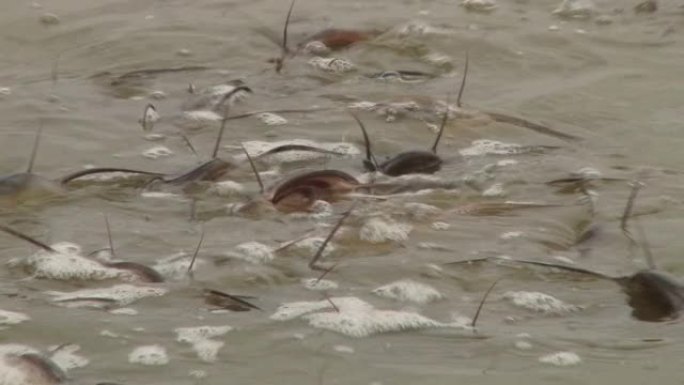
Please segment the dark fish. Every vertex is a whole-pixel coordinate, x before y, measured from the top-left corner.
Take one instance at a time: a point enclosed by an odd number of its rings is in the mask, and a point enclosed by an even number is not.
[[[204,289],[203,292],[204,297],[207,304],[223,309],[242,312],[243,311],[248,311],[254,309],[262,311],[264,310],[246,300],[253,299],[256,297],[249,296],[233,295],[216,290],[208,289]]]
[[[117,262],[105,263],[104,265],[108,267],[123,270],[129,271],[139,277],[141,281],[145,282],[158,283],[165,281],[164,277],[158,272],[154,269],[148,266],[139,263],[133,262],[127,262]]]
[[[366,148],[366,158],[363,163],[364,167],[367,171],[378,171],[390,176],[399,176],[409,174],[432,174],[440,170],[444,161],[437,154],[437,149],[449,117],[449,94],[446,104],[440,127],[437,135],[430,151],[420,150],[407,151],[390,158],[382,163],[378,163],[372,152],[370,140],[365,127],[361,121],[356,115],[352,113],[353,118],[355,119],[362,131]],[[461,100],[465,87],[467,76],[469,59],[467,53],[466,56],[464,70],[458,94],[457,102],[457,106],[461,107]]]
[[[440,130],[432,147],[432,151],[423,151],[419,150],[403,152],[379,164],[372,152],[371,145],[365,126],[355,114],[352,115],[361,129],[363,134],[366,148],[366,158],[363,162],[364,168],[368,171],[378,171],[391,176],[399,176],[409,174],[432,174],[440,170],[443,162],[436,152],[438,143],[441,138],[447,120],[448,110],[444,116]]]
[[[627,303],[632,309],[632,316],[641,321],[658,322],[677,319],[684,309],[684,283],[679,279],[665,272],[653,269],[641,270],[631,275],[615,277],[602,273],[578,267],[537,261],[500,259],[501,262],[526,264],[557,269],[590,276],[599,279],[608,280],[617,283],[627,296]],[[486,261],[492,258],[483,258],[478,260],[454,262],[457,264]]]

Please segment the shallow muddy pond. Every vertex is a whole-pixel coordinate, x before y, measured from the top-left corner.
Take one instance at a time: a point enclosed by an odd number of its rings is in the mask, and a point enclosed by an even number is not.
[[[498,0],[346,1],[296,0],[289,23],[287,50],[280,43],[290,1],[83,0],[5,1],[0,17],[0,207],[0,283],[0,384],[383,384],[508,383],[514,378],[529,384],[642,383],[655,376],[665,383],[681,382],[681,322],[683,262],[684,114],[681,80],[684,76],[684,3],[677,0],[650,2],[606,0]],[[411,150],[431,160],[424,174],[391,175],[384,161]],[[605,274],[609,279],[538,265],[514,263],[510,259],[574,266]],[[620,227],[634,179],[643,183],[631,209],[628,238]],[[334,226],[352,206],[351,212],[311,270],[308,264]],[[128,169],[145,173],[108,172],[69,177],[92,168]],[[363,132],[351,112],[365,125],[374,155],[367,158]],[[444,131],[435,155],[430,152],[446,113]],[[471,325],[484,294],[497,281],[476,319]],[[647,252],[652,254],[658,274],[648,271]],[[264,186],[261,190],[245,152],[250,156]],[[468,62],[465,92],[457,95]],[[11,234],[12,230],[29,236],[33,243]]]

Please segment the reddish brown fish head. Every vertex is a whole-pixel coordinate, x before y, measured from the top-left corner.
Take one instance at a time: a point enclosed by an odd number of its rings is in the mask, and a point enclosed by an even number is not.
[[[286,213],[297,212],[305,212],[309,211],[315,202],[320,199],[323,191],[314,187],[308,186],[300,186],[284,191],[279,195],[274,197],[272,201],[273,205],[278,211]]]
[[[326,29],[313,35],[298,45],[298,49],[302,49],[309,43],[317,41],[323,43],[329,50],[341,50],[359,42],[367,41],[379,35],[379,31],[375,31],[346,29]]]
[[[304,188],[310,188],[315,190],[318,196],[317,199],[329,201],[334,201],[340,196],[351,192],[358,188],[361,184],[356,178],[344,172],[336,170],[318,170],[297,175],[287,180],[276,187],[271,199],[272,202],[277,202],[294,191],[304,192]]]

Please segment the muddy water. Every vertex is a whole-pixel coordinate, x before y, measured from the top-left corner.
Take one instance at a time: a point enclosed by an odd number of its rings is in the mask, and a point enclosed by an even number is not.
[[[638,176],[646,185],[635,207],[661,269],[684,277],[682,229],[682,96],[677,81],[683,77],[682,3],[663,0],[654,14],[634,14],[632,2],[600,0],[588,19],[564,19],[553,14],[557,1],[502,1],[492,13],[468,12],[454,1],[297,2],[290,29],[292,42],[330,26],[386,31],[378,38],[332,55],[355,63],[356,72],[329,74],[309,65],[305,55],[286,61],[282,75],[276,75],[267,60],[278,55],[278,47],[263,35],[265,29],[278,36],[288,5],[279,1],[56,1],[35,3],[7,0],[0,17],[0,87],[6,87],[0,101],[3,175],[24,170],[37,128],[42,124],[43,136],[34,171],[51,179],[93,164],[173,173],[193,167],[198,161],[177,134],[185,132],[203,158],[208,160],[219,123],[190,124],[181,117],[189,82],[199,89],[241,78],[255,93],[232,109],[231,115],[254,110],[332,107],[330,111],[282,115],[288,124],[271,126],[254,117],[229,122],[220,156],[238,155],[240,142],[307,139],[319,142],[349,142],[361,150],[361,132],[341,106],[360,101],[387,102],[399,97],[443,99],[457,87],[467,49],[471,65],[463,107],[523,117],[580,139],[564,140],[478,115],[450,120],[439,152],[448,160],[437,176],[449,182],[467,176],[476,186],[362,202],[335,242],[336,249],[329,259],[340,265],[326,277],[340,285],[325,292],[341,304],[352,295],[380,309],[419,313],[444,324],[474,314],[480,297],[493,281],[503,276],[484,308],[476,333],[452,327],[389,332],[358,338],[311,325],[307,319],[275,320],[280,304],[298,301],[325,301],[324,292],[307,290],[300,280],[318,276],[305,267],[313,251],[296,247],[263,264],[225,258],[239,245],[251,241],[272,247],[316,229],[319,238],[338,216],[232,215],[225,207],[246,198],[208,192],[197,195],[196,220],[190,220],[190,198],[183,194],[150,196],[134,183],[86,183],[73,188],[65,197],[2,206],[2,221],[48,243],[74,241],[87,252],[108,245],[102,214],[109,216],[118,258],[151,265],[181,252],[192,253],[203,227],[205,236],[193,282],[177,275],[158,285],[169,293],[129,304],[136,314],[57,306],[50,292],[113,286],[119,283],[30,278],[22,269],[3,267],[0,309],[27,314],[31,320],[2,329],[2,344],[23,344],[39,350],[66,343],[80,345],[76,354],[90,361],[68,372],[78,383],[249,384],[279,383],[384,384],[505,383],[514,378],[534,384],[640,383],[655,375],[669,383],[679,379],[682,349],[679,323],[647,323],[632,318],[623,296],[614,284],[542,270],[481,265],[443,265],[450,262],[484,255],[567,262],[613,274],[633,272],[644,266],[640,251],[631,250],[617,227],[629,190],[626,182]],[[386,118],[377,113],[360,112],[379,155],[430,147],[434,134],[428,123],[440,121],[433,111]],[[544,183],[589,166],[620,181],[595,183],[598,237],[576,246],[577,231],[591,219],[578,194],[562,194]],[[212,339],[224,343],[213,363],[200,359],[189,344],[177,342],[175,328],[230,325],[234,329]],[[434,287],[444,298],[425,304],[384,298],[371,293],[380,286],[407,278]],[[202,287],[250,296],[263,311],[211,313],[199,294]],[[549,315],[517,306],[507,298],[519,291],[543,292],[578,308]],[[362,172],[360,154],[281,166],[282,174],[295,169],[338,168],[359,176]],[[553,203],[563,206],[479,213],[457,207],[505,200]],[[359,235],[372,216],[401,225],[393,240],[374,243]],[[388,70],[417,70],[436,76],[430,80],[409,83],[372,79],[363,75]],[[476,141],[485,139],[508,144],[555,147],[544,151],[494,154],[480,151]],[[145,366],[128,356],[139,346],[158,345],[165,348],[169,364]],[[115,77],[135,70],[203,66],[207,69],[156,74],[140,80],[111,84]],[[162,139],[149,141],[138,122],[146,103],[154,102],[162,118],[152,130]],[[2,234],[2,260],[25,257],[37,251],[32,246]],[[238,168],[226,178],[243,184],[246,196],[258,191],[247,167]],[[549,364],[539,358],[560,352],[574,353],[582,360],[568,366]],[[165,146],[172,155],[151,159],[142,154],[154,146]],[[438,210],[420,217],[414,203],[431,205]],[[333,204],[336,214],[347,209],[348,202]]]

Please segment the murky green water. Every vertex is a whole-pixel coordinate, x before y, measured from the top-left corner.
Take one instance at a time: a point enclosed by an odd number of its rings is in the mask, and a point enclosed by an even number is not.
[[[482,190],[469,188],[363,201],[336,240],[332,259],[340,265],[326,277],[340,286],[325,292],[306,289],[300,280],[319,276],[306,268],[312,251],[295,247],[263,265],[225,258],[225,253],[250,240],[272,247],[316,229],[318,238],[339,218],[277,214],[251,216],[231,215],[225,206],[246,199],[209,192],[197,195],[196,220],[190,220],[191,202],[187,195],[156,197],[144,194],[139,183],[83,183],[58,200],[2,206],[0,220],[47,243],[72,241],[88,252],[108,245],[102,214],[109,216],[118,258],[150,265],[182,251],[192,253],[204,228],[205,235],[193,281],[177,277],[157,285],[169,293],[121,307],[136,309],[137,315],[55,305],[49,292],[112,286],[115,282],[32,279],[19,268],[2,268],[0,309],[27,314],[31,320],[0,330],[2,344],[24,344],[40,350],[64,343],[78,344],[90,364],[68,371],[79,383],[116,382],[128,384],[296,384],[441,384],[459,381],[474,384],[508,383],[513,379],[532,384],[643,383],[655,376],[667,383],[678,382],[683,352],[678,322],[645,323],[632,318],[623,294],[615,284],[537,269],[442,264],[480,256],[500,256],[551,261],[567,260],[614,275],[633,272],[645,265],[639,250],[632,250],[619,230],[619,219],[630,191],[627,181],[639,176],[644,183],[636,208],[659,267],[677,276],[684,276],[682,229],[682,96],[678,81],[684,76],[683,9],[679,1],[662,1],[654,14],[634,14],[632,2],[601,0],[590,19],[571,20],[552,15],[557,1],[501,1],[492,13],[468,12],[455,1],[357,2],[297,1],[290,28],[293,43],[326,27],[385,30],[378,38],[332,54],[356,64],[356,72],[328,74],[306,63],[312,57],[303,55],[287,60],[280,76],[267,61],[280,51],[261,31],[268,28],[278,37],[289,3],[278,1],[96,1],[63,0],[37,3],[6,0],[0,18],[0,87],[8,87],[0,98],[1,173],[8,174],[25,169],[37,128],[44,128],[34,172],[54,179],[90,164],[169,172],[189,169],[199,162],[177,133],[186,134],[203,159],[208,159],[220,123],[189,124],[181,115],[190,82],[199,89],[241,78],[255,93],[232,109],[231,114],[273,109],[336,108],[319,112],[284,114],[286,125],[268,125],[254,117],[229,121],[220,156],[239,155],[240,142],[306,139],[322,142],[350,142],[361,150],[363,142],[358,126],[341,107],[359,101],[388,102],[401,97],[442,99],[456,90],[467,50],[471,63],[463,107],[525,118],[581,139],[564,140],[478,115],[450,120],[439,152],[448,161],[437,175],[448,182],[468,175]],[[379,309],[413,311],[443,323],[473,315],[484,291],[501,276],[478,321],[478,334],[453,328],[426,328],[355,338],[309,325],[306,319],[279,321],[270,318],[283,303],[355,296]],[[418,112],[389,122],[378,113],[360,112],[379,155],[430,147],[434,136],[427,123],[440,121],[434,111]],[[576,231],[591,219],[578,194],[562,194],[544,183],[589,166],[620,181],[594,183],[599,237],[576,247]],[[176,342],[175,328],[227,324],[235,329],[213,340],[225,342],[214,362],[202,361],[188,344]],[[405,278],[433,286],[444,298],[424,305],[383,298],[371,293],[378,287]],[[548,316],[514,306],[504,294],[517,291],[544,292],[582,310]],[[200,295],[202,287],[251,296],[263,311],[211,313]],[[373,215],[411,227],[407,239],[372,244],[359,233]],[[507,200],[555,203],[564,207],[522,209],[478,216],[461,208],[466,204]],[[297,169],[337,168],[359,176],[362,155],[282,165],[282,174]],[[473,142],[484,139],[519,145],[558,147],[530,153],[471,155]],[[162,345],[170,362],[162,366],[147,366],[128,361],[136,346]],[[436,75],[430,80],[409,83],[371,79],[363,74],[391,70],[416,70]],[[204,70],[163,73],[113,86],[111,80],[132,70],[205,66]],[[35,247],[3,234],[0,253],[4,261],[33,254]],[[150,101],[162,116],[152,132],[165,135],[158,142],[146,139],[138,121]],[[542,363],[539,358],[557,352],[575,352],[582,362],[565,367]],[[245,163],[226,178],[244,184],[246,196],[259,190]],[[416,202],[440,208],[424,218],[408,214]],[[163,145],[173,154],[155,159],[144,158],[143,151]],[[41,22],[47,13],[58,15],[57,24]],[[338,202],[332,210],[343,213],[350,203]]]

